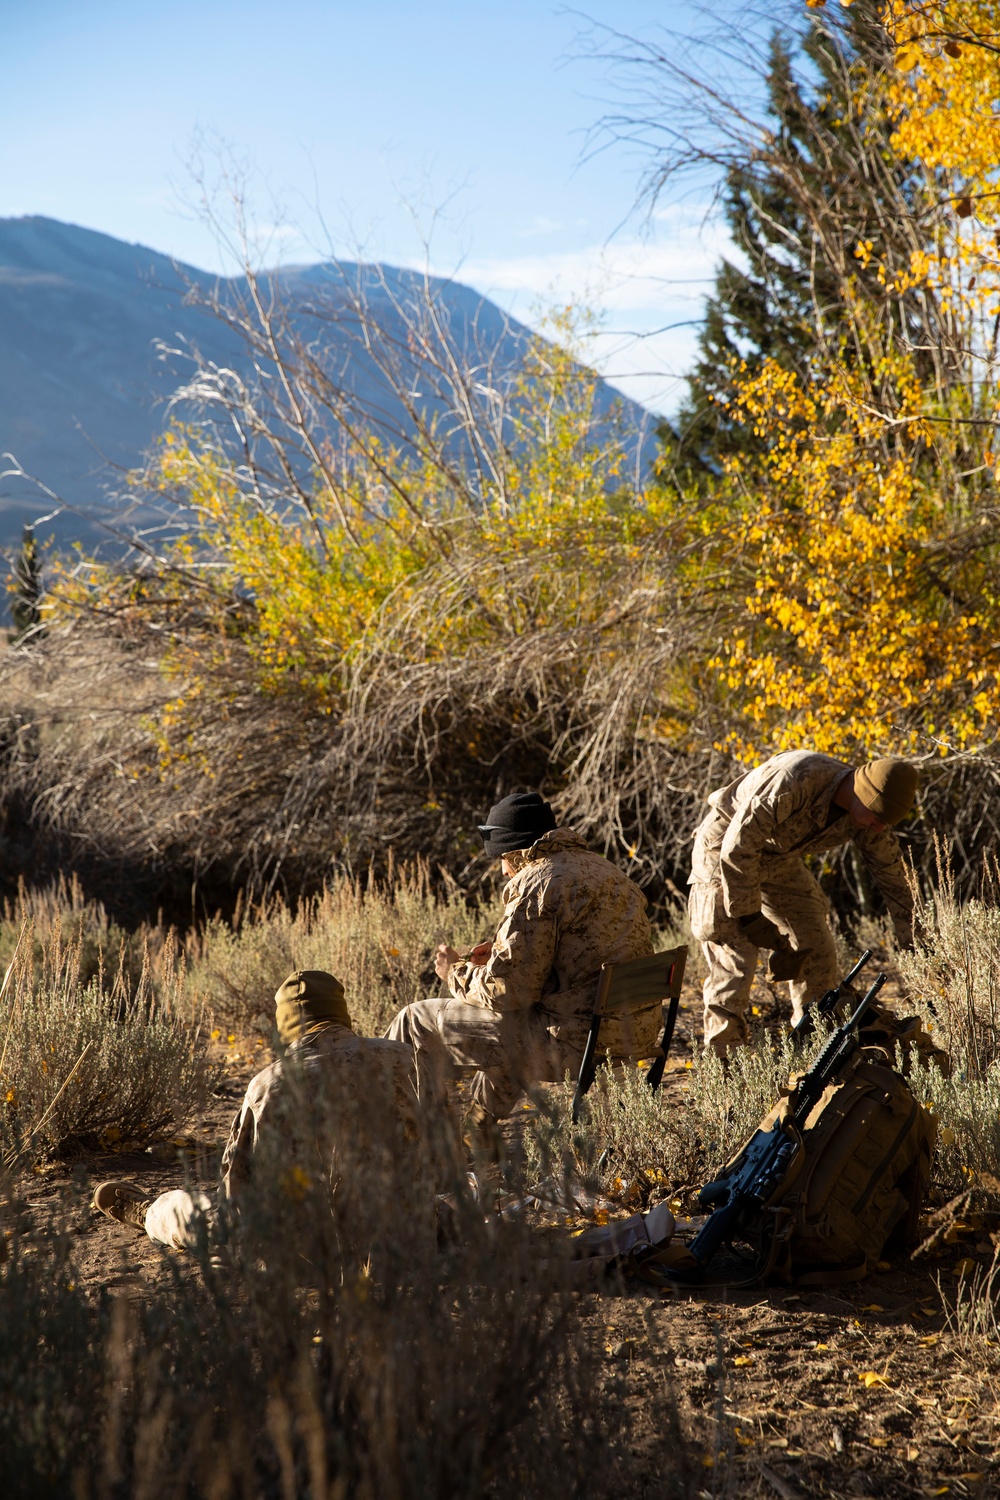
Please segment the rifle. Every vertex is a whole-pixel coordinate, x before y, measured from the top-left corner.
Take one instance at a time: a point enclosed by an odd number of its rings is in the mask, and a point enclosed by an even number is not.
[[[872,958],[872,950],[865,950],[853,967],[837,986],[827,991],[815,1004],[807,1009],[792,1029],[792,1035],[801,1041],[810,1035],[814,1028],[814,1016],[818,1015],[826,1019],[839,1017],[841,1006],[845,998],[854,998],[851,990],[852,982]]]
[[[688,1247],[697,1264],[692,1278],[703,1274],[714,1255],[769,1204],[801,1150],[801,1133],[808,1117],[823,1092],[860,1045],[859,1029],[877,994],[886,981],[886,974],[880,973],[851,1016],[829,1038],[808,1070],[800,1077],[788,1115],[767,1130],[758,1130],[744,1149],[733,1172],[703,1187],[698,1196],[700,1206],[711,1210],[709,1219]],[[684,1280],[687,1274],[678,1269],[671,1272],[671,1279]],[[857,974],[860,964],[851,973]]]

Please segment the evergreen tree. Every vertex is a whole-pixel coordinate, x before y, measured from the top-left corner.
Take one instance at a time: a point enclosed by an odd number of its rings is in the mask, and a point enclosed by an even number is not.
[[[40,603],[42,595],[41,570],[36,539],[32,527],[26,524],[23,531],[21,546],[13,568],[13,594],[11,611],[14,627],[11,641],[16,642],[30,633],[38,635],[41,619]]]
[[[928,345],[927,324],[939,317],[924,295],[899,295],[875,274],[879,261],[903,269],[926,238],[926,200],[920,200],[921,180],[891,147],[892,121],[885,104],[884,80],[893,52],[874,5],[865,0],[832,24],[824,17],[814,22],[796,53],[777,35],[772,41],[767,79],[767,129],[748,139],[743,160],[730,156],[723,195],[725,215],[735,244],[746,259],[746,271],[724,259],[706,307],[695,368],[688,378],[689,393],[674,424],[660,428],[665,465],[686,476],[717,472],[728,453],[752,449],[755,437],[731,417],[735,369],[744,361],[750,373],[768,358],[806,375],[817,346],[844,337],[847,285],[869,305],[874,325],[917,350]],[[847,343],[842,358],[877,361],[861,336]],[[870,271],[855,252],[867,242],[872,248]]]

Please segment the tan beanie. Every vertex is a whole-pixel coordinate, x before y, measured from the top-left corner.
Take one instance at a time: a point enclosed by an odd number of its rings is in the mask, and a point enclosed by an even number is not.
[[[910,762],[891,758],[881,758],[855,771],[853,778],[853,789],[859,800],[885,824],[894,825],[907,816],[913,809],[918,782],[918,772]]]
[[[344,988],[340,981],[326,971],[294,971],[275,993],[276,1023],[279,1036],[286,1045],[332,1024],[352,1029],[351,1018],[345,1002]]]

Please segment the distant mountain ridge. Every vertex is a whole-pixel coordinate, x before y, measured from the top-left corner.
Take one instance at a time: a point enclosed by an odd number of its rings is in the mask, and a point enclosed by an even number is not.
[[[196,345],[210,361],[240,370],[246,366],[246,353],[240,337],[204,308],[183,302],[188,280],[214,286],[217,278],[147,248],[43,216],[0,219],[0,453],[11,452],[22,466],[72,506],[86,509],[105,502],[108,490],[137,464],[165,423],[165,403],[190,371],[188,364],[159,356],[155,342]],[[492,302],[457,282],[436,282],[449,313],[496,347],[499,365],[517,369],[529,331],[509,318]],[[24,523],[53,509],[43,495],[21,479],[0,480],[0,546],[15,542]],[[330,266],[283,267],[278,274],[284,290],[292,301],[330,285]],[[602,383],[598,398],[602,411],[622,402],[642,454],[648,452],[652,422],[645,410]],[[380,318],[379,277],[397,292],[413,284],[414,272],[386,267],[343,267],[343,271],[365,275],[373,311]],[[362,401],[369,386],[376,400],[374,371],[365,370],[355,348],[344,342],[343,364]],[[84,520],[67,513],[53,527],[61,541],[96,535]],[[391,299],[382,293],[386,319],[392,317]],[[336,324],[328,333],[336,345]]]

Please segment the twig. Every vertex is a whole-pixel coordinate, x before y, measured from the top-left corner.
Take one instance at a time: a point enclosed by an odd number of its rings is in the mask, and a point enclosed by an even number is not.
[[[780,1477],[762,1461],[758,1461],[758,1469],[761,1475],[783,1500],[802,1500],[801,1492],[792,1485]]]

